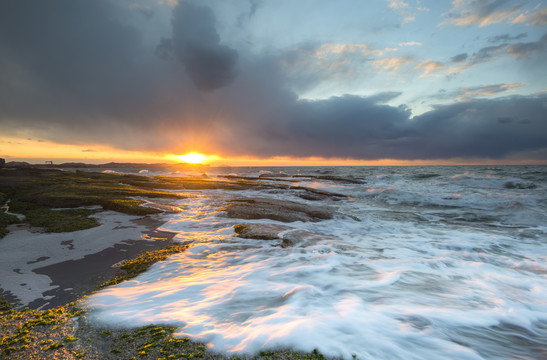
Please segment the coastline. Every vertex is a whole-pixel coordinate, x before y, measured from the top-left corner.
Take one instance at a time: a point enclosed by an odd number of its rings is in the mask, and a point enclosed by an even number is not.
[[[16,301],[31,309],[46,309],[65,305],[97,289],[99,285],[109,280],[118,274],[119,270],[111,266],[121,261],[133,258],[143,251],[152,251],[161,249],[174,244],[173,239],[175,234],[157,230],[164,222],[150,216],[140,217],[116,213],[111,211],[94,215],[102,222],[99,227],[73,232],[59,233],[32,232],[24,227],[18,228],[12,224],[10,233],[0,240],[0,291],[5,300]]]
[[[70,358],[102,359],[233,358],[322,358],[317,349],[330,357],[367,358],[370,354],[402,360],[410,354],[422,354],[424,358],[453,358],[454,352],[473,358],[523,357],[540,358],[545,349],[541,290],[545,288],[544,271],[545,249],[540,246],[545,236],[545,169],[513,168],[429,168],[376,170],[343,168],[331,173],[314,172],[302,183],[285,181],[302,176],[299,172],[278,182],[253,169],[226,180],[207,175],[196,177],[152,177],[111,175],[113,189],[127,193],[132,201],[141,201],[140,206],[161,206],[179,212],[160,229],[175,231],[181,253],[153,267],[141,277],[95,293],[73,305],[37,311],[11,310],[1,311],[2,335],[1,357],[9,341],[17,348],[8,358],[61,358],[61,350]],[[137,189],[167,189],[181,201],[154,200],[154,196],[141,196]],[[90,178],[93,184],[108,177],[77,173],[58,183],[63,190],[74,179]],[[123,270],[166,259],[154,255],[146,261],[136,260],[123,263]],[[50,195],[41,189],[24,199],[46,199]],[[490,306],[501,299],[511,311],[506,313]],[[33,258],[31,266],[44,267],[48,259]],[[110,233],[129,231],[122,223],[110,229]],[[51,325],[48,319],[64,312],[63,320]],[[59,324],[70,330],[62,338],[56,333]],[[277,346],[304,351],[283,353]],[[348,194],[346,202],[330,193]],[[73,216],[59,206],[54,211]],[[18,204],[13,202],[8,204],[13,213]],[[519,285],[537,283],[533,289]],[[520,336],[527,336],[527,343],[520,342]],[[121,278],[104,285],[119,284]],[[0,177],[0,191],[6,192]],[[167,195],[153,191],[149,195]],[[446,278],[453,279],[447,287]]]
[[[205,344],[186,338],[173,337],[174,327],[152,324],[136,328],[122,328],[100,325],[87,319],[85,303],[87,295],[99,290],[102,285],[116,279],[122,272],[119,265],[139,258],[139,254],[155,253],[173,246],[175,233],[160,230],[163,221],[155,216],[136,217],[124,222],[120,220],[120,213],[107,212],[105,217],[115,220],[102,225],[103,231],[115,234],[115,240],[105,248],[68,261],[62,256],[66,249],[57,248],[57,257],[54,251],[47,252],[50,258],[42,260],[50,265],[27,268],[26,278],[45,278],[50,280],[49,289],[38,286],[34,290],[35,299],[15,310],[12,305],[22,293],[0,290],[0,359],[78,359],[101,360],[134,359],[176,359],[239,360],[243,359],[264,360],[325,360],[324,356],[316,351],[307,354],[287,349],[264,350],[251,357],[235,354],[230,356],[209,350]],[[31,233],[24,228],[11,232],[8,241],[22,241],[26,233],[32,237],[21,250],[31,250],[26,257],[33,258],[39,255],[41,247],[32,248],[28,242],[47,239],[48,233]],[[67,245],[74,246],[89,229],[70,233],[52,234],[73,237],[74,241]],[[11,267],[0,258],[0,273],[5,273]],[[129,239],[138,231],[142,234],[139,239]],[[115,228],[106,230],[111,223],[117,224]],[[0,242],[0,253],[4,244],[5,236]],[[41,263],[30,261],[32,265]]]
[[[28,170],[18,172],[0,173],[4,176],[0,196],[5,208],[3,214],[9,216],[15,197],[17,206],[30,212],[36,209],[50,211],[45,227],[37,227],[27,218],[21,217],[4,225],[7,234],[0,238],[0,359],[159,359],[242,359],[238,354],[228,355],[210,351],[205,344],[186,338],[173,337],[174,327],[152,324],[137,328],[120,328],[102,325],[87,319],[86,296],[105,287],[135,276],[172,253],[184,251],[187,246],[174,240],[176,233],[161,230],[165,222],[161,215],[177,210],[168,205],[140,199],[161,198],[182,198],[174,193],[145,190],[152,189],[250,188],[258,184],[247,180],[223,181],[210,181],[192,178],[186,179],[183,186],[168,179],[153,179],[140,176],[129,176],[94,173],[60,173],[56,170]],[[325,359],[318,351],[307,354],[284,349],[265,350],[250,358],[255,359]],[[48,228],[51,223],[66,223],[66,218],[74,215],[66,207],[81,209],[85,212],[83,217],[68,219],[76,223],[77,231]],[[64,184],[52,192],[38,184],[29,187],[28,179],[46,181],[57,178],[53,183]],[[67,183],[76,191],[76,195],[63,192]],[[86,224],[89,219],[97,222],[91,228]],[[99,181],[102,187],[99,191],[95,188]],[[97,200],[102,208],[98,210]]]

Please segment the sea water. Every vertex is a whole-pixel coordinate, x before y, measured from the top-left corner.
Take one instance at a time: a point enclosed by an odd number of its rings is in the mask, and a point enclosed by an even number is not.
[[[318,350],[327,356],[366,359],[547,359],[547,167],[536,166],[470,167],[448,167],[234,168],[208,169],[210,178],[227,174],[250,177],[268,176],[268,183],[288,183],[346,195],[346,200],[302,200],[295,192],[272,189],[182,191],[193,197],[177,202],[185,210],[170,217],[162,229],[177,232],[176,240],[192,244],[187,251],[170,257],[135,279],[104,290],[90,298],[91,317],[110,325],[139,326],[151,323],[177,325],[175,334],[206,342],[213,350],[228,354],[252,354],[262,349],[287,348],[304,351]],[[281,240],[241,239],[234,234],[233,225],[246,222],[282,224],[275,221],[230,219],[221,216],[227,200],[240,197],[282,199],[331,208],[336,214],[332,220],[283,224],[308,232],[309,239],[291,247],[281,247]]]

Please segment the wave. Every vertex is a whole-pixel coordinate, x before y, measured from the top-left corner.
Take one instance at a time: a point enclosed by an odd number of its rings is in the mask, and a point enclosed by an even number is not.
[[[154,266],[148,271],[135,279],[101,291],[89,297],[90,318],[115,325],[138,326],[154,322],[178,326],[176,336],[188,336],[207,342],[212,349],[231,355],[255,353],[266,348],[291,348],[304,351],[318,350],[332,357],[370,359],[456,359],[542,358],[546,352],[544,340],[547,336],[547,272],[545,180],[534,179],[535,188],[507,188],[503,185],[510,180],[525,184],[530,181],[516,175],[523,168],[439,167],[395,168],[354,168],[282,169],[291,176],[297,173],[326,175],[315,171],[331,171],[328,176],[363,179],[367,184],[346,183],[313,177],[314,189],[330,189],[351,196],[337,201],[327,198],[306,201],[293,192],[260,188],[232,191],[209,190],[194,191],[194,198],[181,200],[174,204],[185,211],[172,215],[162,229],[177,232],[176,239],[191,243],[188,250]],[[288,224],[261,218],[249,220],[223,218],[220,210],[236,198],[270,198],[332,208],[337,214],[349,214],[315,222],[295,221]],[[233,227],[239,223],[254,231],[236,234]],[[236,176],[258,176],[259,169],[238,172]],[[277,173],[279,169],[261,169]]]

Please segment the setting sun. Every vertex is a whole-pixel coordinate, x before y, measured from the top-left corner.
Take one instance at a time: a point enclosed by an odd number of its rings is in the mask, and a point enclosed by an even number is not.
[[[197,153],[189,153],[189,154],[177,156],[176,158],[181,161],[188,163],[194,164],[198,164],[202,163],[208,159],[205,155]]]

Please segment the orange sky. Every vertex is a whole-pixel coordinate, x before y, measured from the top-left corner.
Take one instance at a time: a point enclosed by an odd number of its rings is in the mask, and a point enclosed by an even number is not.
[[[163,163],[179,163],[184,161],[179,156],[193,152],[199,153],[199,150],[184,150],[179,153],[172,153],[168,154],[160,153],[122,150],[98,144],[75,145],[71,144],[61,144],[48,141],[14,137],[0,137],[0,156],[8,161],[23,161],[38,164],[51,160],[55,163],[72,162],[81,162],[95,164],[114,162]],[[397,166],[487,164],[501,165],[506,164],[545,164],[545,162],[535,161],[510,160],[474,159],[417,160],[396,160],[392,159],[364,160],[314,157],[302,158],[282,157],[264,158],[242,157],[226,157],[219,154],[205,154],[206,159],[203,163],[213,166]]]

